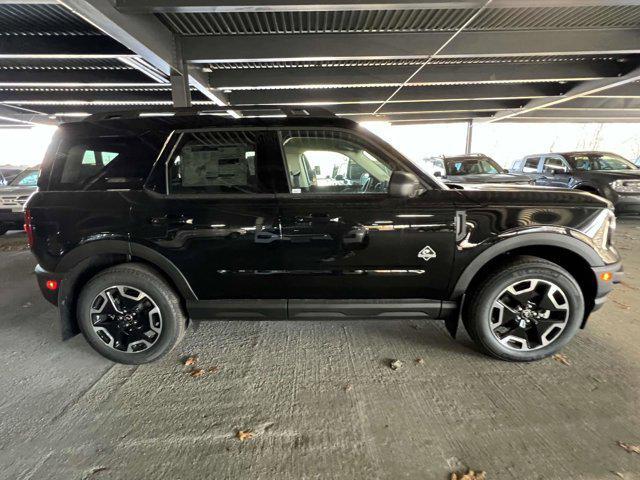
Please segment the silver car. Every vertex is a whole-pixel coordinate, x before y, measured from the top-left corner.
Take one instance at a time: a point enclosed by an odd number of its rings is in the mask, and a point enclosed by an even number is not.
[[[0,187],[0,236],[10,230],[16,229],[18,230],[22,229],[24,221],[23,212],[24,205],[33,192],[37,191],[37,186],[40,170],[39,166],[26,169],[19,174],[6,186]]]

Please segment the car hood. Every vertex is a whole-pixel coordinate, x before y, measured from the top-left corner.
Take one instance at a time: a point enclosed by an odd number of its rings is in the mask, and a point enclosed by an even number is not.
[[[613,208],[612,204],[607,200],[591,193],[561,188],[547,187],[525,186],[520,187],[504,185],[471,185],[459,190],[460,197],[464,203],[479,205],[533,206],[540,207],[569,207],[592,208]]]
[[[501,174],[476,174],[449,176],[442,179],[446,183],[458,184],[477,183],[508,183],[531,184],[531,179],[527,176],[514,174],[505,173]]]
[[[601,181],[612,182],[616,180],[640,180],[640,169],[638,170],[618,170],[602,171],[604,170],[596,171],[575,171],[574,176],[585,179],[591,179],[595,181]]]

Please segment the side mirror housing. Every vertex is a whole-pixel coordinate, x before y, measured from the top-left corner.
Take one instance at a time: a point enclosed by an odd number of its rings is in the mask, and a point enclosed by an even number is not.
[[[421,185],[417,176],[413,173],[402,171],[394,171],[389,182],[389,195],[393,197],[398,197],[411,198],[416,196],[421,190]]]
[[[444,177],[443,176],[442,172],[438,170],[439,171],[434,171],[433,175],[438,178]]]

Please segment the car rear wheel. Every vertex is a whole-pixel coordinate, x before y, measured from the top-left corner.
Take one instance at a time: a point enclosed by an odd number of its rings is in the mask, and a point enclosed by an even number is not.
[[[581,289],[571,274],[557,264],[535,257],[519,257],[484,276],[483,282],[476,285],[465,301],[463,321],[470,336],[483,351],[497,358],[513,361],[533,361],[549,356],[561,349],[578,331],[584,315],[584,299]]]
[[[9,231],[9,227],[4,225],[0,225],[0,235],[1,237],[3,235]]]
[[[177,294],[158,274],[144,265],[132,263],[115,266],[100,273],[87,283],[81,293],[78,301],[77,316],[80,329],[91,346],[102,355],[118,363],[131,364],[142,364],[156,360],[174,348],[184,335],[187,321]]]

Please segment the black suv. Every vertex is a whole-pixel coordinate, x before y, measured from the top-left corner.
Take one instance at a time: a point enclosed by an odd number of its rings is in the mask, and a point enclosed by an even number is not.
[[[491,158],[483,154],[466,154],[464,155],[431,157],[423,160],[424,165],[428,172],[441,179],[446,185],[462,187],[469,184],[488,183],[518,185],[531,185],[535,183],[532,179],[525,175],[511,173],[503,168]]]
[[[37,277],[43,296],[58,306],[65,339],[81,331],[97,352],[120,363],[144,363],[159,358],[178,343],[190,322],[208,319],[336,319],[444,319],[451,334],[455,335],[460,317],[479,348],[503,360],[528,361],[548,356],[566,344],[604,300],[621,273],[620,257],[611,243],[615,220],[610,203],[592,194],[527,188],[492,190],[452,190],[425,173],[384,142],[350,120],[290,113],[286,118],[227,118],[211,115],[179,115],[162,117],[102,116],[60,127],[44,160],[38,190],[27,203],[25,225],[32,250],[38,260]],[[357,180],[336,181],[335,171],[362,171]]]
[[[535,185],[553,187],[568,188],[590,192],[604,197],[612,202],[618,215],[633,214],[640,214],[640,169],[632,163],[618,155],[611,153],[591,151],[584,152],[552,153],[527,156],[513,164],[512,172],[526,174],[535,180]]]

